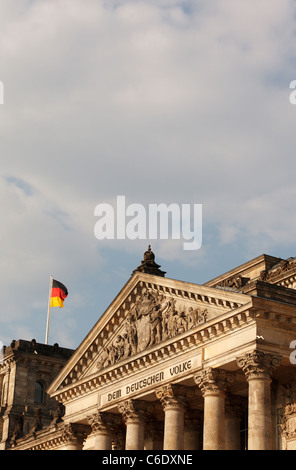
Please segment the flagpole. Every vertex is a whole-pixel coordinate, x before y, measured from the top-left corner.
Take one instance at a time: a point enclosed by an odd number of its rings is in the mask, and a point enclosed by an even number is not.
[[[51,274],[50,279],[49,294],[48,305],[47,320],[46,329],[45,344],[48,344],[49,328],[50,313],[51,301],[51,296],[53,281],[53,277]]]

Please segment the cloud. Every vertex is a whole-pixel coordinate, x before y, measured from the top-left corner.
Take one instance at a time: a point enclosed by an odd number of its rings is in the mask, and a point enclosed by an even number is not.
[[[286,253],[293,248],[294,232],[295,110],[289,101],[289,84],[294,77],[295,10],[292,0],[259,0],[255,6],[241,0],[226,0],[222,2],[155,0],[150,1],[46,0],[17,0],[0,4],[1,54],[0,78],[5,88],[5,103],[0,108],[1,174],[1,262],[6,274],[2,294],[2,304],[11,317],[30,323],[33,314],[24,303],[46,310],[47,280],[52,271],[79,287],[75,303],[70,306],[79,315],[83,295],[91,312],[86,316],[90,322],[101,308],[95,279],[100,279],[105,293],[109,275],[118,287],[124,272],[130,273],[136,266],[146,248],[141,241],[100,243],[94,237],[94,208],[98,203],[114,201],[118,195],[125,195],[131,203],[202,203],[204,210],[204,244],[199,253],[185,253],[175,241],[155,242],[155,250],[174,272],[180,270],[180,277],[191,276],[194,268],[203,274],[219,251],[236,264],[237,253],[254,256],[268,250]],[[68,327],[73,333],[79,320]],[[108,287],[111,302],[114,291]],[[7,327],[8,317],[0,320]]]

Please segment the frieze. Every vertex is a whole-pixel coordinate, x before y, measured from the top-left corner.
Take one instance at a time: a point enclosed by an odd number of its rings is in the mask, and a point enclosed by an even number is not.
[[[101,407],[130,396],[136,393],[141,393],[146,390],[160,386],[178,377],[188,374],[201,367],[201,353],[187,360],[167,367],[162,370],[138,379],[138,380],[125,381],[124,385],[119,386],[117,389],[103,393],[98,395],[98,406]]]
[[[183,333],[207,321],[207,309],[189,307],[185,308],[176,305],[176,299],[169,297],[169,298],[160,293],[147,289],[142,294],[128,313],[118,333],[112,343],[107,346],[103,347],[102,352],[99,357],[97,363],[98,370],[112,365],[137,353],[141,352],[154,345]]]

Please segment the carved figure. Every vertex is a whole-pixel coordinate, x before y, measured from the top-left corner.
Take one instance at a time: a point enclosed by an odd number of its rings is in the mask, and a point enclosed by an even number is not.
[[[128,357],[142,351],[151,346],[183,333],[188,330],[193,328],[206,321],[208,311],[190,307],[187,312],[185,307],[176,307],[176,300],[173,298],[168,298],[157,292],[147,289],[142,294],[128,314],[118,334],[111,344],[103,348],[97,363],[98,369],[102,369]]]
[[[126,321],[126,330],[127,340],[130,346],[131,354],[135,354],[137,349],[137,331],[135,325],[135,321],[132,314],[128,314]]]
[[[186,331],[188,325],[186,319],[184,315],[184,312],[179,312],[178,314],[177,312],[176,326],[177,330],[177,334],[180,334]]]

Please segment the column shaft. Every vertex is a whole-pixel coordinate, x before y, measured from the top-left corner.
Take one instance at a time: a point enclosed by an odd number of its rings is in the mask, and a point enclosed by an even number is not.
[[[244,372],[249,385],[248,396],[248,450],[272,450],[271,407],[270,386],[271,380],[271,376],[275,369],[280,363],[281,357],[275,355],[256,350],[246,354],[237,359],[237,364]]]
[[[245,400],[239,396],[233,395],[228,394],[226,399],[225,414],[225,450],[241,450],[241,421],[244,415],[247,405]]]
[[[102,432],[101,433],[97,433],[95,436],[95,443],[94,450],[112,450],[112,437],[110,433],[106,432],[107,433]]]
[[[208,368],[197,374],[194,378],[196,383],[201,389],[204,399],[204,422],[203,445],[204,450],[225,450],[225,401],[226,391],[234,379],[233,375],[223,370],[218,369]]]
[[[194,411],[191,410],[186,413],[185,417],[184,428],[184,450],[200,450],[200,440],[202,425],[202,413],[196,410]]]
[[[144,448],[144,435],[145,423],[142,421],[127,421],[126,424],[126,450],[143,450]]]
[[[204,398],[204,450],[225,450],[225,411],[224,413],[225,405],[225,397],[224,393],[219,395],[205,395]]]
[[[184,415],[188,400],[193,395],[193,391],[190,389],[178,384],[174,384],[170,385],[166,385],[156,390],[156,397],[160,400],[165,414],[163,450],[184,450]]]
[[[233,417],[229,417],[225,418],[225,450],[241,450],[240,431],[240,419],[241,418],[232,416]]]
[[[249,411],[248,420],[248,450],[271,450],[272,446],[271,412],[270,387],[270,379],[249,379],[249,398],[248,407]]]
[[[180,408],[167,408],[165,411],[164,441],[163,450],[184,450],[184,409]]]
[[[91,427],[92,432],[89,437],[93,440],[94,444],[94,450],[112,450],[112,438],[115,431],[115,427],[119,424],[120,420],[119,417],[111,413],[99,411],[88,417],[88,421]]]
[[[126,450],[143,450],[144,446],[145,424],[153,407],[151,404],[142,400],[136,400],[130,399],[118,405],[119,410],[122,415],[124,421],[126,425],[126,442],[125,446]]]

